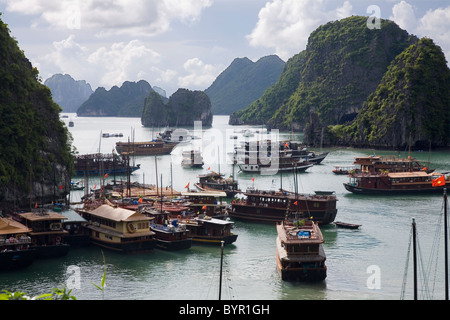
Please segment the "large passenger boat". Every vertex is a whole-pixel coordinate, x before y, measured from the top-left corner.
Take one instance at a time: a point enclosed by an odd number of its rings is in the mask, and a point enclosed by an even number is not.
[[[349,183],[344,183],[344,187],[350,192],[360,194],[400,194],[423,193],[442,193],[442,190],[445,186],[445,181],[444,174],[435,172],[430,173],[423,171],[412,171],[410,172],[385,172],[373,173],[369,172],[349,174]],[[438,179],[444,180],[442,184],[433,184]]]
[[[310,282],[323,281],[327,275],[327,269],[325,264],[326,256],[323,247],[324,239],[318,224],[310,220],[304,219],[295,219],[293,220],[284,220],[276,225],[277,232],[276,245],[276,254],[277,268],[282,280],[289,281],[297,281]]]
[[[59,213],[51,211],[41,210],[43,211],[38,211],[19,213],[18,216],[22,223],[32,230],[28,233],[31,238],[31,243],[30,248],[34,248],[36,251],[36,258],[52,258],[65,256],[68,252],[70,245],[65,242],[65,237],[69,233],[63,229],[63,221],[67,219],[67,218]]]
[[[155,233],[150,230],[150,222],[152,218],[148,217],[143,214],[133,210],[129,210],[118,207],[114,207],[107,204],[104,204],[92,210],[88,210],[82,209],[77,211],[89,222],[85,225],[91,231],[90,238],[92,243],[101,247],[124,253],[138,253],[150,251],[156,247],[156,242]]]
[[[163,155],[170,154],[173,149],[178,145],[174,142],[166,142],[160,139],[153,139],[155,140],[140,142],[116,142],[116,148],[117,152],[122,155],[127,154],[140,156],[141,155]]]
[[[36,255],[36,250],[31,248],[30,249],[31,239],[28,233],[31,232],[31,229],[11,218],[0,217],[0,270],[4,271],[9,270],[9,271],[27,267],[32,264]]]
[[[230,217],[249,222],[274,223],[279,222],[284,220],[286,215],[294,212],[298,212],[305,218],[311,218],[315,221],[321,224],[328,224],[334,221],[337,213],[337,198],[333,191],[316,191],[315,194],[300,194],[283,190],[277,191],[267,191],[250,189],[243,193],[247,198],[241,200],[233,201],[231,207],[228,213]]]
[[[191,237],[193,242],[199,244],[206,244],[221,245],[222,241],[226,245],[234,243],[237,239],[238,235],[233,233],[231,230],[235,222],[214,218],[201,214],[194,218],[188,217],[189,218],[181,217],[179,218],[178,222],[185,224],[188,231],[188,237]]]
[[[106,174],[110,175],[115,174],[123,175],[134,172],[140,168],[140,164],[134,165],[130,164],[128,155],[120,156],[114,153],[108,154],[97,153],[95,154],[90,154],[80,155],[76,157],[74,161],[75,175],[80,176],[86,176],[84,175],[92,176],[99,175],[103,176]]]

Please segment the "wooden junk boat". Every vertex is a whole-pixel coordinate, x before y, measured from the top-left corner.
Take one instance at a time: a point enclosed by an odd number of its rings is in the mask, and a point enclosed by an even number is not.
[[[74,163],[75,175],[80,176],[84,176],[86,175],[91,176],[100,175],[102,176],[106,174],[121,174],[123,175],[134,172],[140,168],[140,164],[134,165],[130,165],[128,156],[120,156],[114,153],[108,154],[97,153],[95,154],[88,154],[76,156]]]
[[[443,174],[435,172],[429,173],[422,171],[414,171],[412,172],[399,172],[361,173],[349,174],[349,183],[344,183],[344,187],[350,192],[358,194],[404,194],[427,193],[434,193],[438,192],[442,193],[443,188],[445,188],[445,182],[441,185],[433,186],[433,181],[443,177]]]
[[[202,168],[204,164],[203,159],[203,158],[200,151],[194,150],[189,150],[187,151],[183,151],[182,155],[183,157],[181,164],[184,168]]]
[[[190,248],[193,240],[188,235],[188,231],[185,224],[180,223],[176,218],[171,220],[168,213],[149,206],[145,206],[139,210],[144,214],[153,218],[150,224],[150,228],[155,234],[157,241],[157,248],[170,251],[186,249]]]
[[[118,153],[122,155],[129,154],[140,156],[141,155],[163,155],[170,154],[175,147],[179,143],[173,142],[166,142],[160,139],[153,139],[155,140],[140,142],[116,142],[116,149]]]
[[[233,197],[239,192],[238,187],[238,182],[231,177],[227,179],[223,177],[225,176],[217,172],[212,171],[198,177],[200,181],[194,185],[201,191],[221,191],[225,192],[227,197]]]
[[[177,219],[179,223],[185,224],[188,231],[188,237],[192,238],[193,243],[200,244],[204,244],[221,245],[223,240],[225,246],[226,245],[234,243],[237,239],[238,235],[233,233],[231,230],[234,224],[234,222],[227,220],[213,218],[202,214],[200,214],[195,217],[183,217],[181,216]]]
[[[276,191],[265,191],[252,189],[248,189],[244,194],[246,199],[232,201],[231,208],[228,213],[230,217],[249,222],[274,223],[279,222],[285,219],[285,215],[294,212],[299,212],[306,218],[312,217],[313,220],[321,224],[328,224],[334,222],[337,212],[337,198],[334,192],[322,191],[316,191],[315,194],[298,194],[284,190]]]
[[[101,247],[124,253],[138,253],[152,251],[156,246],[156,242],[155,233],[150,230],[150,223],[152,219],[141,213],[133,210],[129,210],[118,207],[114,207],[108,204],[104,204],[92,210],[81,209],[77,211],[87,220],[86,228],[90,229],[90,238],[92,243]]]
[[[30,248],[34,248],[36,251],[36,258],[52,258],[65,256],[68,252],[70,245],[66,243],[65,236],[69,233],[63,229],[63,221],[67,219],[66,217],[57,212],[38,209],[37,211],[21,213],[17,214],[17,218],[20,219],[20,222],[32,230],[28,233],[31,239]]]
[[[282,280],[289,281],[297,281],[310,282],[323,281],[327,275],[327,269],[325,264],[326,256],[323,247],[324,239],[320,229],[317,223],[313,221],[305,219],[295,219],[291,220],[287,220],[277,223],[276,253],[277,269]]]
[[[15,270],[26,267],[32,264],[36,255],[36,250],[29,247],[31,244],[31,239],[28,233],[31,232],[31,229],[9,217],[0,217],[0,270],[4,271],[9,270]]]

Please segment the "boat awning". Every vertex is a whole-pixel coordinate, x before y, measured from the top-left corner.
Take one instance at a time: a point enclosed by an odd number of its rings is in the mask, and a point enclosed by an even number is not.
[[[66,223],[81,222],[85,222],[88,221],[81,216],[75,211],[71,210],[67,210],[60,213],[68,219],[63,222]]]

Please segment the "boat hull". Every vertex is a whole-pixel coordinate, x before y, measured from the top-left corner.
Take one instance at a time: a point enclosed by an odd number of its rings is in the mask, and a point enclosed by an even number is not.
[[[356,194],[386,195],[393,194],[422,194],[439,193],[443,193],[443,187],[432,187],[430,183],[430,187],[418,188],[376,188],[378,189],[371,188],[367,188],[354,185],[350,183],[343,183],[346,190]]]
[[[36,249],[36,258],[42,259],[51,258],[56,258],[66,256],[70,248],[70,244],[59,244],[57,245],[45,245],[33,247]]]
[[[285,219],[286,214],[288,210],[285,208],[263,207],[241,204],[232,204],[232,209],[228,213],[230,217],[243,221],[250,222],[255,222],[273,224],[281,221]],[[312,217],[312,220],[324,225],[332,223],[334,221],[337,214],[337,209],[329,209],[331,210],[310,211],[307,216]]]
[[[36,249],[27,249],[29,250],[12,251],[8,251],[0,253],[0,271],[12,271],[28,267],[32,264],[36,256]]]
[[[197,235],[193,236],[192,239],[193,243],[199,244],[220,245],[221,245],[222,241],[224,242],[224,245],[228,245],[234,243],[237,239],[238,235],[233,234],[228,236],[220,237],[214,237]]]
[[[153,251],[156,247],[157,243],[156,239],[153,239],[145,241],[130,241],[126,243],[105,242],[91,237],[91,241],[93,244],[106,249],[127,254],[144,253]]]

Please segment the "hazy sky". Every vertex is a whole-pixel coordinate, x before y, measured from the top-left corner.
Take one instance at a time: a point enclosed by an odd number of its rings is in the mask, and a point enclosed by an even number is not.
[[[209,87],[217,76],[236,58],[247,57],[254,61],[266,55],[277,54],[285,61],[305,48],[309,34],[322,24],[353,15],[376,16],[393,20],[403,29],[420,37],[429,36],[444,50],[448,61],[450,57],[450,0],[346,0],[122,0],[0,0],[1,19],[8,25],[12,35],[33,65],[39,69],[41,78],[45,80],[55,73],[67,73],[77,80],[86,80],[94,90],[100,86],[110,89],[114,85],[120,86],[125,81],[147,80],[152,86],[159,86],[167,91],[168,97],[180,87],[195,90],[204,90]]]

